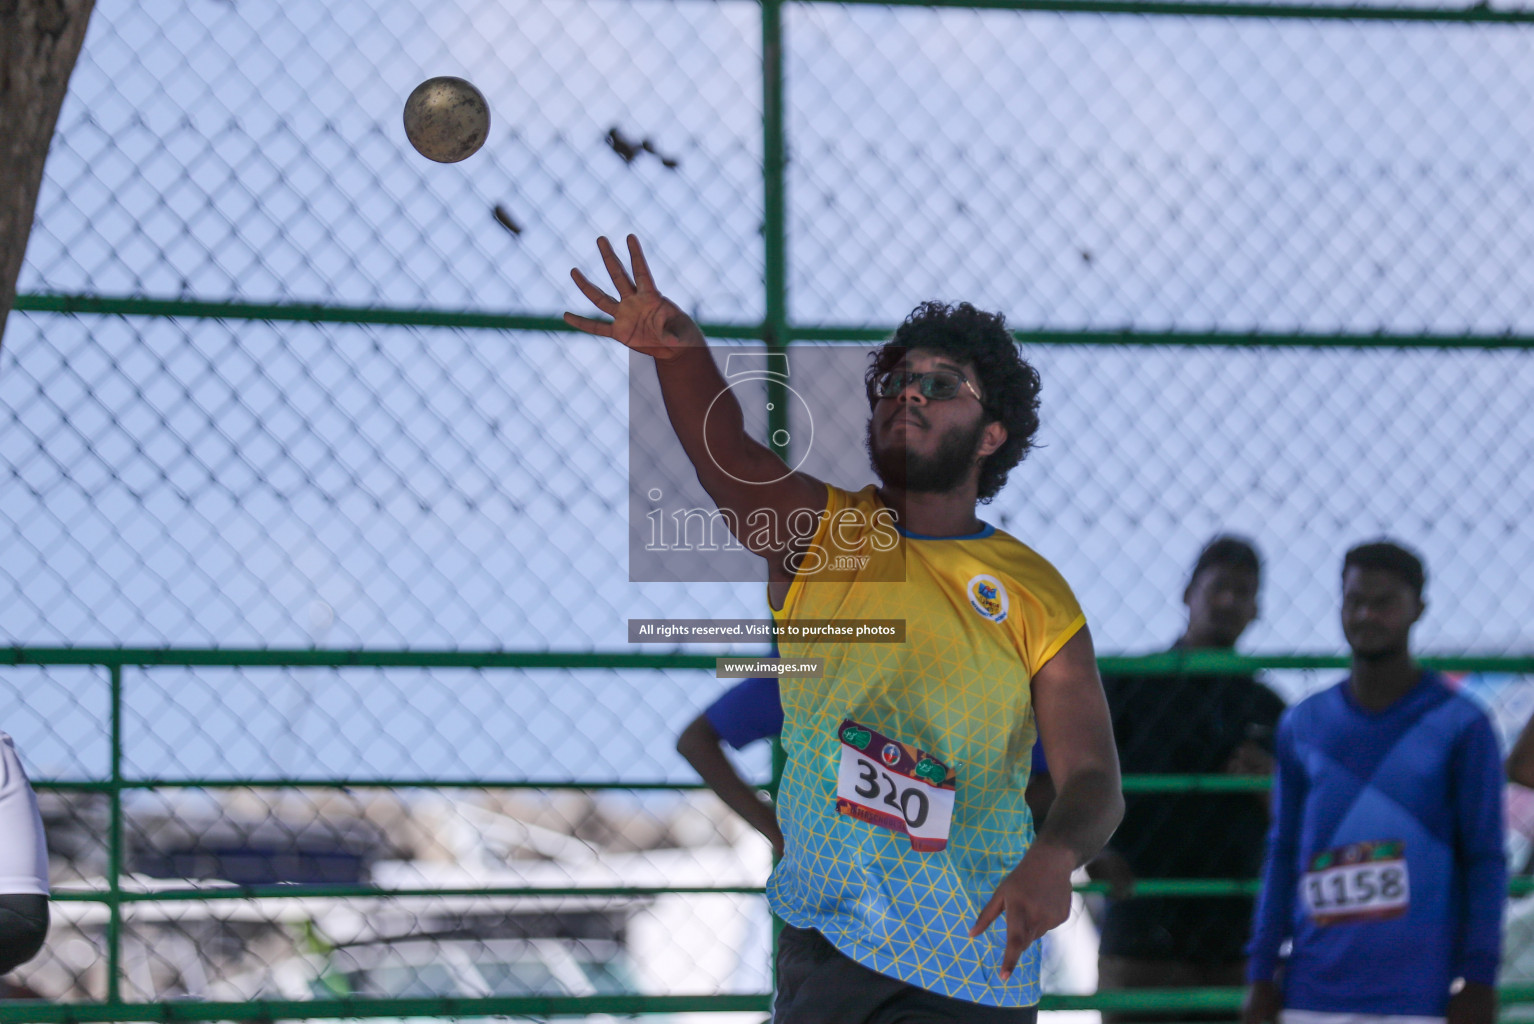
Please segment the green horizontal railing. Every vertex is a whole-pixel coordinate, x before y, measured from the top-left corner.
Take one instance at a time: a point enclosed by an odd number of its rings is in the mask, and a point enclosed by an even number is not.
[[[310,303],[217,302],[147,297],[33,293],[18,295],[14,307],[24,312],[248,321],[350,324],[541,332],[575,332],[561,318],[529,314],[350,306]],[[1511,333],[1189,331],[1023,329],[1012,332],[1020,343],[1042,345],[1419,349],[1452,350],[1534,349],[1534,335]],[[699,325],[707,337],[722,340],[761,340],[777,337],[786,342],[880,343],[891,335],[895,326],[813,325],[709,322]],[[1534,13],[1476,10],[1470,20],[1498,20],[1495,15],[1517,13],[1515,20],[1534,20]],[[1221,6],[1170,3],[1162,6],[1183,8]]]
[[[0,648],[0,664],[51,666],[220,667],[270,668],[274,667],[500,669],[714,669],[718,656],[702,654],[554,651],[369,650],[251,648],[16,647]]]
[[[770,1011],[771,995],[765,994],[711,996],[655,996],[621,995],[569,997],[530,996],[471,999],[440,998],[303,1001],[260,1001],[244,1003],[187,1002],[128,1004],[116,1007],[86,1004],[50,1005],[0,1002],[0,1020],[45,1022],[166,1021],[195,1021],[363,1018],[433,1016],[460,1018],[502,1016],[713,1012]],[[1044,995],[1039,1005],[1041,1010],[1157,1008],[1188,1009],[1233,1009],[1240,1006],[1242,989],[1183,989],[1128,992],[1107,992],[1084,996]]]
[[[762,895],[762,886],[534,886],[426,887],[379,888],[371,886],[344,884],[290,884],[215,885],[157,890],[122,890],[115,896],[101,889],[65,888],[53,892],[52,899],[76,902],[106,902],[112,899],[140,903],[263,899],[381,899],[486,897],[503,898],[539,898],[562,897],[597,898],[652,898],[665,895]]]
[[[719,655],[707,654],[576,651],[497,651],[382,649],[13,646],[0,648],[0,665],[135,667],[365,668],[542,669],[655,669],[714,670]],[[1153,675],[1174,672],[1201,675],[1268,670],[1319,670],[1348,668],[1348,657],[1336,654],[1241,654],[1216,650],[1190,650],[1138,655],[1106,655],[1098,658],[1099,671],[1106,675]],[[1486,656],[1463,654],[1419,656],[1419,664],[1444,671],[1534,673],[1534,655]]]
[[[266,899],[386,899],[482,897],[493,898],[652,898],[665,895],[763,895],[763,886],[546,886],[431,888],[380,888],[360,885],[318,884],[221,885],[157,890],[122,890],[115,894],[106,889],[66,888],[56,889],[51,898],[66,902],[106,902],[141,903]],[[1258,891],[1258,881],[1245,879],[1147,879],[1136,882],[1133,895],[1144,897],[1201,897],[1255,895]],[[1110,888],[1106,882],[1090,882],[1073,887],[1077,892],[1107,894]],[[1534,880],[1516,879],[1512,887],[1513,895],[1525,894],[1534,884]]]
[[[571,1016],[604,1013],[626,1014],[710,1012],[768,1012],[772,1006],[770,994],[653,996],[641,995],[491,997],[487,998],[339,999],[320,1001],[177,1002],[106,1004],[47,1004],[21,1001],[0,1003],[0,1022],[37,1022],[41,1024],[87,1024],[91,1022],[132,1021],[136,1022],[271,1021],[286,1019],[355,1019],[435,1016],[460,1019],[499,1016]],[[1083,995],[1046,994],[1040,998],[1040,1011],[1092,1010],[1237,1010],[1242,1004],[1244,988],[1225,988],[1116,990]],[[1499,988],[1503,1004],[1534,1002],[1534,985],[1510,985]]]
[[[88,792],[107,793],[116,788],[140,790],[171,788],[202,789],[232,789],[320,788],[327,789],[475,789],[671,791],[703,790],[709,788],[698,782],[586,780],[555,780],[488,778],[478,779],[451,779],[375,777],[288,777],[206,778],[151,777],[124,779],[120,784],[104,780],[34,780],[35,788],[64,792]],[[1127,775],[1122,778],[1124,792],[1263,792],[1271,787],[1265,777],[1216,775]]]
[[[1496,9],[1478,4],[1455,7],[1344,4],[1262,3],[1178,2],[1173,0],[811,0],[815,2],[865,4],[890,7],[913,6],[949,8],[1150,16],[1365,21],[1518,24],[1534,22],[1534,11],[1504,7]]]
[[[227,885],[145,891],[122,890],[115,898],[108,890],[69,888],[56,889],[51,898],[67,902],[163,902],[297,898],[310,899],[383,899],[477,897],[498,898],[652,898],[665,895],[763,895],[762,886],[547,886],[384,889],[370,886],[313,884]],[[1142,879],[1133,884],[1134,897],[1187,898],[1257,895],[1261,887],[1256,879]],[[1523,896],[1534,893],[1534,877],[1516,877],[1509,880],[1509,896]],[[1111,888],[1107,882],[1088,882],[1072,887],[1082,894],[1108,894]]]
[[[53,895],[57,901],[107,904],[108,999],[104,1003],[51,1005],[0,1002],[0,1024],[13,1021],[171,1021],[329,1019],[353,1017],[539,1015],[767,1010],[769,995],[518,997],[479,999],[332,999],[309,1001],[126,1003],[120,998],[121,934],[124,906],[147,903],[263,899],[407,899],[456,898],[644,900],[670,894],[761,894],[757,886],[537,886],[386,889],[360,885],[178,886],[150,892],[123,888],[123,792],[167,788],[468,788],[626,790],[697,790],[702,786],[663,781],[379,778],[131,778],[122,770],[123,669],[190,668],[407,668],[477,670],[714,670],[713,654],[553,651],[369,650],[15,646],[0,649],[0,663],[16,667],[93,666],[106,667],[111,694],[111,778],[96,780],[37,780],[39,790],[104,793],[110,800],[107,885],[103,888],[62,888]],[[1334,670],[1346,667],[1347,658],[1333,654],[1238,655],[1231,652],[1194,651],[1101,657],[1100,671],[1122,675],[1167,673],[1212,674],[1269,670]],[[1230,1009],[1239,1005],[1239,989],[1109,991],[1086,996],[1044,996],[1042,1009]],[[1221,775],[1130,775],[1123,778],[1125,792],[1261,792],[1270,787],[1268,778]],[[1138,897],[1254,896],[1260,883],[1247,879],[1145,879],[1134,885]],[[1446,655],[1421,658],[1424,664],[1446,670],[1534,673],[1534,656],[1495,657]],[[1534,987],[1510,987],[1502,993],[1506,1002],[1534,1001]],[[1514,896],[1534,892],[1534,879],[1518,878],[1509,887]],[[1107,883],[1093,882],[1076,887],[1083,893],[1107,893]]]
[[[92,1022],[256,1021],[433,1017],[450,1018],[586,1016],[592,1014],[640,1014],[765,1011],[771,1008],[769,994],[656,996],[655,995],[533,996],[470,998],[441,997],[368,1000],[349,998],[303,1001],[196,1002],[188,1001],[104,1004],[52,1004],[0,1001],[0,1022],[36,1022],[40,1024],[86,1024]]]
[[[1459,350],[1534,349],[1534,336],[1515,334],[1368,332],[1342,332],[1334,333],[1263,331],[1119,330],[1058,329],[1014,329],[1015,339],[1025,345],[1142,346],[1245,348],[1408,349]],[[821,326],[796,325],[788,328],[791,339],[800,341],[875,344],[889,338],[895,327]]]

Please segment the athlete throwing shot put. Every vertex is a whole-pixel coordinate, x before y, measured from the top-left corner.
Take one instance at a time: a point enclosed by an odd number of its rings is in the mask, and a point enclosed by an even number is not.
[[[922,305],[872,357],[862,384],[870,409],[867,443],[880,484],[853,493],[794,471],[744,431],[742,413],[695,323],[657,290],[637,239],[628,238],[633,277],[605,238],[597,243],[616,297],[573,270],[576,285],[611,322],[566,313],[570,325],[653,357],[668,417],[702,484],[744,546],[767,560],[768,598],[777,619],[900,619],[906,622],[905,643],[778,642],[783,658],[822,657],[824,676],[780,680],[786,767],[777,799],[785,851],[767,886],[771,907],[786,923],[779,945],[774,1019],[778,1024],[1033,1021],[1040,992],[1037,940],[1069,915],[1072,871],[1102,848],[1122,814],[1123,801],[1110,721],[1085,620],[1069,587],[1050,564],[1022,543],[976,518],[976,504],[994,496],[1026,452],[1038,425],[1039,376],[1020,356],[1002,318],[968,306]],[[1036,836],[1024,796],[1037,730],[1058,791],[1046,824]]]

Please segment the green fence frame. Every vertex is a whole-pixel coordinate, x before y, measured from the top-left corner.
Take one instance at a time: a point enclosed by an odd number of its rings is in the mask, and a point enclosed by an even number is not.
[[[119,986],[122,906],[137,901],[299,896],[366,896],[419,894],[354,886],[240,887],[126,893],[121,890],[124,791],[173,787],[393,787],[673,790],[699,787],[592,780],[555,782],[519,779],[129,779],[122,771],[122,673],[124,666],[338,668],[542,669],[713,670],[713,655],[588,652],[0,647],[0,666],[105,666],[110,678],[110,777],[105,780],[37,780],[39,790],[105,793],[109,798],[108,889],[98,892],[60,890],[54,900],[104,902],[109,906],[107,1001],[56,1005],[0,1001],[0,1022],[201,1021],[443,1016],[630,1014],[769,1010],[771,995],[621,996],[224,1003],[198,1002],[123,1003]],[[765,299],[762,323],[704,323],[705,334],[719,340],[757,340],[780,352],[796,341],[866,343],[887,338],[889,328],[863,325],[795,325],[788,317],[782,0],[757,0],[761,10]],[[208,301],[128,296],[20,294],[14,309],[37,314],[362,324],[546,332],[571,330],[559,317],[531,314]],[[1534,23],[1534,10],[1500,10],[1488,6],[1426,7],[1151,0],[798,0],[820,2],[1138,16],[1366,21],[1501,25]],[[1409,349],[1534,349],[1534,335],[1497,334],[1072,331],[1051,329],[1015,332],[1027,344]],[[1331,655],[1242,656],[1217,652],[1100,658],[1101,670],[1118,674],[1342,668],[1347,659]],[[1108,992],[1085,996],[1045,995],[1043,1010],[1143,1008],[1232,1009],[1240,1004],[1241,988]],[[1128,776],[1123,783],[1127,792],[1262,790],[1268,781],[1220,776]],[[1142,895],[1218,895],[1255,892],[1256,881],[1170,880],[1141,882]],[[1534,657],[1448,656],[1421,660],[1442,669],[1534,673]],[[646,895],[659,890],[637,888],[452,890],[462,895]],[[782,427],[788,403],[770,392],[769,437]],[[1534,986],[1509,986],[1502,989],[1504,1002],[1534,1002]],[[760,890],[724,887],[666,891],[736,893]],[[1513,894],[1534,892],[1534,879],[1515,879]],[[774,756],[774,778],[781,769],[781,752]]]
[[[698,790],[703,786],[602,780],[570,780],[406,778],[130,778],[123,772],[123,668],[187,667],[288,668],[397,667],[480,670],[539,669],[714,670],[714,655],[577,652],[29,647],[0,648],[0,666],[99,666],[108,669],[110,721],[109,779],[101,780],[35,780],[38,790],[103,793],[110,799],[106,890],[59,889],[51,897],[57,901],[107,904],[107,999],[101,1003],[51,1004],[0,1001],[0,1023],[25,1022],[277,1020],[425,1016],[462,1017],[768,1011],[771,994],[656,996],[635,994],[592,996],[221,1002],[123,1002],[120,989],[122,911],[130,903],[261,898],[468,896],[512,898],[561,896],[636,897],[670,894],[759,894],[760,888],[735,886],[663,887],[517,887],[446,889],[390,889],[353,885],[281,885],[167,889],[153,892],[124,892],[121,883],[124,850],[122,796],[126,791],[171,788],[512,788],[554,790]],[[1099,658],[1100,671],[1124,675],[1176,672],[1210,674],[1267,669],[1341,669],[1349,662],[1337,655],[1245,656],[1219,650]],[[1100,992],[1090,995],[1044,995],[1042,1010],[1110,1009],[1230,1009],[1240,1006],[1242,988]],[[1269,779],[1211,775],[1125,776],[1125,792],[1255,792],[1269,789]],[[1135,887],[1138,895],[1191,897],[1256,894],[1257,880],[1144,880]],[[1534,657],[1439,656],[1420,659],[1427,666],[1445,670],[1534,673]],[[1503,987],[1504,1002],[1534,1002],[1534,985]],[[1512,896],[1534,892],[1534,878],[1518,878],[1509,885]],[[1077,886],[1081,892],[1106,892],[1105,882]],[[774,783],[782,765],[774,758]]]

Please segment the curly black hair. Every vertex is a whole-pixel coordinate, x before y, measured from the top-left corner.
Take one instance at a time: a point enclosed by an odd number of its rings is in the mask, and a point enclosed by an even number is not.
[[[902,361],[907,351],[914,349],[936,350],[975,367],[987,421],[999,421],[1007,430],[1007,440],[981,464],[977,499],[986,504],[1001,490],[1011,469],[1020,463],[1032,447],[1039,425],[1039,394],[1042,382],[1036,369],[1022,357],[1002,314],[985,312],[966,302],[953,305],[929,300],[916,307],[884,345],[870,354],[870,364],[864,378],[871,409],[876,402],[875,381]]]

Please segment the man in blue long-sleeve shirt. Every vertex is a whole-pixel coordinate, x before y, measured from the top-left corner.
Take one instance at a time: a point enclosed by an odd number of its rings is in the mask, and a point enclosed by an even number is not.
[[[1343,562],[1342,626],[1353,657],[1350,677],[1296,705],[1278,728],[1273,821],[1249,954],[1246,1024],[1282,1019],[1283,1024],[1349,1024],[1378,1018],[1396,1023],[1447,1019],[1450,1024],[1492,1024],[1496,1010],[1495,985],[1507,884],[1500,757],[1491,725],[1477,704],[1449,689],[1442,677],[1413,663],[1408,646],[1409,630],[1422,614],[1424,573],[1420,559],[1395,543],[1376,542],[1351,549]],[[1280,946],[1291,939],[1292,951],[1280,965]]]

